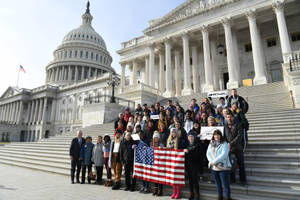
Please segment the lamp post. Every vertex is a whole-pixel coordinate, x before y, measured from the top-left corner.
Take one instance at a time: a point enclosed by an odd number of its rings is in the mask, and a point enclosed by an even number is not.
[[[116,103],[115,98],[115,93],[114,95],[115,91],[115,86],[118,86],[119,85],[119,81],[115,73],[113,73],[111,77],[111,80],[107,81],[107,84],[110,86],[112,86],[112,94],[111,98],[110,103]]]

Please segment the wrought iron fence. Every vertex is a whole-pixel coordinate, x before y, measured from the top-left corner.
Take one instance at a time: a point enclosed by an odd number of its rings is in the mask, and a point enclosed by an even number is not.
[[[297,71],[299,71],[300,69],[300,52],[298,52],[296,53],[291,55],[290,59],[289,60],[290,68],[290,72]]]
[[[84,99],[84,103],[85,105],[89,104],[104,103],[110,103],[111,101],[112,96],[108,95],[97,95],[99,96],[88,97]],[[115,99],[115,103],[120,105],[132,108],[135,108],[135,103],[136,102],[132,101],[118,97],[114,97]]]

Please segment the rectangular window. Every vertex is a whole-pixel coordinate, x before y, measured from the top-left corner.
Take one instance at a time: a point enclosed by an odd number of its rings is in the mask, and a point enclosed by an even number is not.
[[[86,60],[88,57],[88,52],[86,52]]]
[[[277,46],[276,45],[276,38],[274,37],[275,38],[270,38],[266,40],[267,42],[267,47]]]
[[[91,58],[93,61],[93,51],[91,54]]]
[[[80,51],[80,58],[84,57],[83,56],[83,51]]]
[[[72,51],[69,51],[69,58],[73,57],[72,56]]]
[[[96,61],[98,61],[98,57],[99,57],[97,53],[96,55]]]
[[[252,47],[251,43],[247,43],[249,44],[245,44],[245,52],[252,52]]]
[[[300,32],[296,32],[291,34],[291,39],[293,42],[298,41],[300,41]]]
[[[75,59],[77,56],[77,51],[75,51]]]

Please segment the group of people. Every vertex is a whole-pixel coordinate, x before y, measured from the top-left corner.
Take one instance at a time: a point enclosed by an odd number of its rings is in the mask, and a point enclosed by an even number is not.
[[[125,171],[125,191],[135,191],[136,180],[133,176],[134,162],[134,150],[137,144],[141,141],[150,146],[161,148],[182,149],[185,153],[185,163],[186,177],[189,183],[190,200],[199,200],[199,178],[203,179],[207,178],[204,172],[206,168],[210,170],[217,188],[218,194],[218,199],[231,199],[230,184],[235,182],[235,168],[237,163],[239,170],[239,174],[240,184],[245,185],[247,184],[244,161],[244,152],[247,141],[247,131],[249,127],[249,123],[245,116],[248,110],[248,103],[244,98],[238,95],[236,90],[233,88],[231,96],[219,98],[219,104],[215,105],[210,98],[205,98],[199,106],[196,99],[192,99],[190,104],[186,110],[181,107],[179,103],[168,100],[168,105],[165,107],[157,103],[149,107],[145,103],[142,107],[139,103],[133,112],[127,107],[125,112],[120,114],[114,125],[114,135],[112,141],[109,135],[102,136],[98,136],[96,145],[93,145],[91,137],[82,138],[82,131],[78,131],[78,137],[73,139],[70,147],[71,169],[71,181],[74,182],[76,168],[77,168],[76,179],[76,183],[85,184],[86,168],[88,169],[88,182],[91,183],[91,178],[92,164],[94,164],[96,173],[96,184],[102,184],[102,176],[103,166],[105,167],[107,176],[105,186],[112,187],[113,190],[120,189],[122,171],[123,167]],[[223,132],[218,129],[214,129],[211,140],[201,139],[201,128],[206,127],[215,127],[218,126],[223,127]],[[161,196],[163,193],[163,185],[155,183],[152,191],[154,196]],[[171,198],[176,199],[180,198],[181,187],[174,185]],[[150,183],[147,181],[143,181],[143,186],[139,192],[150,193]],[[132,140],[132,134],[139,134],[139,140]],[[81,183],[79,179],[81,169],[82,167],[82,176]],[[114,181],[112,181],[112,175],[111,170],[114,170]]]

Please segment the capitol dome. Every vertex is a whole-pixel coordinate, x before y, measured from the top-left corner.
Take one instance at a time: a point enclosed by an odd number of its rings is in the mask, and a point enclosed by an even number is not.
[[[107,50],[105,42],[101,36],[94,29],[91,24],[93,17],[90,13],[90,4],[88,1],[86,11],[82,16],[82,24],[77,28],[71,31],[64,37],[62,42],[53,53],[54,57],[53,61],[50,62],[46,68],[47,74],[46,79],[46,83],[58,85],[63,85],[69,83],[97,77],[102,75],[104,73],[114,73],[115,71],[111,66],[112,58]]]

